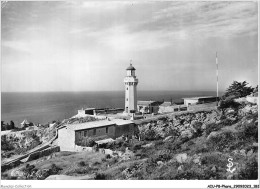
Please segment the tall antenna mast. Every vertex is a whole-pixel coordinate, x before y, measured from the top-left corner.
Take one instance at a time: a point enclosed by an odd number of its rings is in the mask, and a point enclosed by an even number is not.
[[[218,86],[218,62],[217,51],[216,54],[216,72],[217,86],[217,99],[219,96],[219,92],[218,89],[219,91]]]

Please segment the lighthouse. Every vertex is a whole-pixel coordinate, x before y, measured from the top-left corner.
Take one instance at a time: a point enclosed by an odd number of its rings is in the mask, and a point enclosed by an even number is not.
[[[125,91],[125,113],[132,113],[137,111],[137,88],[138,80],[135,75],[135,69],[130,62],[130,66],[126,68],[127,74],[125,78],[124,77]]]

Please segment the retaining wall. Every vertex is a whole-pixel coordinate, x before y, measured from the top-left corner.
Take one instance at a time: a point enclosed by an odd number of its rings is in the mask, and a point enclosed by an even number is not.
[[[217,102],[215,102],[211,103],[199,104],[193,105],[189,105],[188,107],[188,111],[201,110],[207,109],[208,108],[212,108],[217,106]]]
[[[53,146],[55,147],[51,147],[44,150],[35,152],[29,155],[25,162],[31,161],[42,157],[45,156],[47,156],[55,152],[59,152],[60,151],[60,147],[58,146]]]

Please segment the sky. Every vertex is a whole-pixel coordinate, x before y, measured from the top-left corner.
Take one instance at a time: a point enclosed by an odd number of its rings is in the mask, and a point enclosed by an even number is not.
[[[219,72],[219,88],[222,92],[234,81],[247,81],[249,85],[255,87],[258,81],[258,8],[257,1],[237,2],[211,1],[207,2],[149,1],[66,1],[50,2],[38,1],[17,2],[7,2],[1,9],[1,90],[6,92],[67,91],[87,91],[124,90],[123,80],[126,75],[126,70],[131,60],[136,70],[136,74],[139,81],[138,90],[200,90],[209,91],[216,90],[216,52],[218,52]]]

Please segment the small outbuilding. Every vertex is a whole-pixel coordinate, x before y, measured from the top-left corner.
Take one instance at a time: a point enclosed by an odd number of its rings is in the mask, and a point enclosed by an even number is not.
[[[218,97],[210,96],[205,96],[203,97],[193,97],[183,98],[184,102],[184,105],[189,106],[189,105],[200,104],[215,102],[219,100],[219,98]]]
[[[21,128],[28,127],[30,124],[26,119],[21,123]]]
[[[78,110],[78,115],[82,116],[91,115],[96,115],[96,108],[89,108],[83,109],[83,108],[80,110]]]
[[[153,113],[158,113],[159,109],[159,106],[164,102],[154,101],[137,101],[137,106],[138,112],[150,114]]]
[[[130,137],[135,134],[134,133],[135,129],[135,125],[132,121],[128,120],[116,119],[112,119],[114,120],[101,120],[95,121],[76,124],[68,124],[58,128],[58,144],[60,147],[61,151],[74,151],[76,146],[76,144],[78,144],[83,140],[89,138],[96,138],[100,136],[107,136],[113,139],[117,138],[123,135]]]

